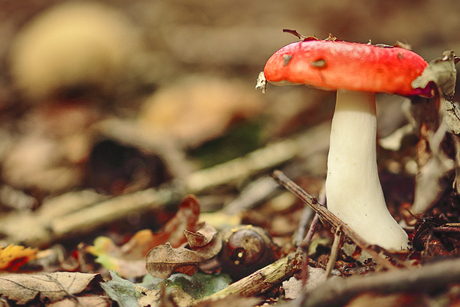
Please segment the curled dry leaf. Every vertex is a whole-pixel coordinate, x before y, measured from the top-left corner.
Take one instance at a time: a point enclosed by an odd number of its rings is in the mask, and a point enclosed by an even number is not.
[[[217,231],[211,226],[206,223],[200,223],[201,227],[200,228],[197,232],[193,232],[186,230],[184,230],[185,237],[187,238],[188,244],[192,247],[202,247],[210,243],[213,238],[217,233]]]
[[[169,221],[164,228],[162,232],[161,241],[157,239],[154,246],[156,246],[168,242],[174,247],[180,246],[182,244],[186,241],[183,230],[195,231],[201,227],[197,225],[198,221],[200,212],[200,207],[197,198],[193,195],[188,195],[184,197],[181,203],[178,211],[174,218]]]
[[[416,179],[416,185],[414,203],[412,209],[412,213],[420,213],[431,207],[440,200],[444,193],[454,185],[451,178],[453,173],[457,171],[456,178],[459,172],[455,169],[458,162],[454,154],[460,146],[456,137],[452,137],[459,131],[460,123],[458,119],[458,109],[449,101],[454,93],[456,80],[455,55],[452,51],[445,51],[443,57],[432,61],[420,77],[413,81],[412,87],[425,87],[430,84],[434,84],[439,94],[427,101],[413,98],[412,103],[412,114],[419,129],[419,141],[417,145],[417,159],[419,170]]]
[[[420,77],[416,78],[412,83],[412,88],[426,88],[430,83],[434,83],[434,84],[441,94],[448,99],[452,98],[454,94],[455,90],[456,78],[456,74],[455,61],[456,57],[453,51],[445,51],[442,58],[434,59],[436,60],[431,61]]]
[[[194,275],[198,270],[198,265],[216,256],[222,248],[222,243],[220,234],[216,230],[212,231],[210,226],[205,224],[202,229],[204,229],[204,232],[209,234],[214,233],[210,242],[205,245],[201,246],[194,245],[194,243],[202,244],[205,240],[201,239],[197,241],[197,237],[202,237],[196,235],[190,236],[192,243],[185,243],[177,248],[173,248],[170,243],[153,248],[146,257],[146,263],[147,271],[153,276],[164,279],[169,277],[172,273],[177,272],[184,273],[188,275]],[[203,237],[207,236],[202,233]]]
[[[55,272],[57,273],[37,274],[10,274],[0,276],[0,295],[15,301],[19,304],[25,304],[32,300],[38,295],[41,301],[47,300],[51,302],[55,302],[61,300],[70,295],[78,294],[87,288],[92,283],[99,283],[103,278],[98,274],[68,273],[70,272]]]
[[[155,234],[149,229],[142,230],[136,233],[127,243],[120,247],[115,244],[109,237],[98,237],[94,242],[94,246],[88,246],[84,249],[89,253],[98,257],[96,261],[102,264],[106,269],[115,271],[125,278],[134,278],[142,276],[147,273],[145,266],[145,255],[153,248],[169,241],[172,247],[177,247],[186,242],[186,236],[193,236],[191,246],[199,245],[203,246],[209,243],[214,235],[209,227],[205,227],[196,233],[192,232],[201,226],[197,223],[200,211],[198,201],[194,195],[188,195],[183,200],[175,216],[167,223],[162,231]],[[186,230],[185,236],[184,229]]]

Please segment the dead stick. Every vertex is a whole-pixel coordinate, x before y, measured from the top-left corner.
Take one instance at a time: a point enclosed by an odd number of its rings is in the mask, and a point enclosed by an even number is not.
[[[416,291],[420,293],[446,286],[451,283],[456,283],[460,282],[460,259],[451,259],[429,264],[417,269],[399,270],[395,270],[386,272],[370,273],[364,276],[354,276],[347,278],[338,278],[330,280],[318,287],[309,291],[306,293],[307,299],[302,305],[304,307],[326,307],[343,306],[352,298],[361,293],[368,292],[375,292],[385,294],[390,293],[408,291]]]
[[[326,274],[326,278],[330,277],[336,261],[338,257],[340,246],[341,239],[342,237],[341,226],[339,226],[335,232],[334,237],[333,246],[332,244],[331,251],[329,261],[328,261],[325,274]]]
[[[362,238],[357,234],[346,224],[337,217],[326,208],[318,203],[317,199],[311,196],[286,176],[280,170],[276,170],[272,173],[272,177],[281,185],[301,199],[305,203],[309,206],[319,215],[321,220],[327,222],[336,230],[340,226],[344,234],[356,243],[360,248],[364,250],[377,262],[387,269],[393,269],[394,267],[391,262],[382,255],[372,249],[370,245]]]
[[[265,292],[272,288],[276,285],[290,277],[301,268],[302,262],[300,255],[296,254],[291,254],[259,270],[248,276],[233,283],[227,287],[197,302],[211,302],[215,300],[223,298],[230,295],[236,295],[244,297],[251,297]]]

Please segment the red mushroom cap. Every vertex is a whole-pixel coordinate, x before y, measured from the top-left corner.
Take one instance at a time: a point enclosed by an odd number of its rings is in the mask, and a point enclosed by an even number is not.
[[[307,40],[287,45],[279,50],[270,57],[265,66],[264,73],[266,80],[273,83],[286,81],[297,84],[305,84],[320,88],[332,90],[341,89],[356,91],[393,93],[405,96],[416,95],[430,96],[430,89],[414,89],[411,85],[412,81],[421,75],[428,63],[421,57],[412,51],[398,47],[383,47],[374,45],[328,40]]]

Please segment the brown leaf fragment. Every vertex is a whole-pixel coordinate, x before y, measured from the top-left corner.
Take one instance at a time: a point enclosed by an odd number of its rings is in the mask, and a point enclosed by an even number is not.
[[[207,227],[197,223],[200,211],[198,201],[194,195],[188,195],[183,200],[175,216],[167,223],[162,231],[158,233],[154,233],[149,229],[141,230],[134,234],[128,242],[119,248],[110,238],[101,236],[95,239],[93,246],[87,246],[83,249],[89,253],[98,257],[96,261],[100,263],[108,270],[116,270],[123,278],[134,278],[142,276],[146,274],[145,265],[145,257],[151,249],[167,242],[173,247],[177,247],[186,242],[187,238],[184,234],[184,229],[190,233],[203,226],[202,234],[195,234],[195,236],[200,237],[203,243],[205,245],[211,241],[212,236],[206,233],[213,233]]]
[[[429,64],[423,72],[421,76],[415,79],[412,83],[412,88],[422,88],[426,89],[431,83],[435,84],[440,94],[444,97],[450,100],[453,96],[455,91],[456,78],[456,74],[455,61],[456,57],[453,51],[445,51],[442,58],[439,58],[432,61]]]
[[[285,299],[295,299],[301,295],[301,294],[307,290],[310,290],[314,288],[319,286],[326,281],[326,273],[324,269],[318,268],[308,267],[308,278],[305,286],[302,280],[295,277],[294,276],[287,280],[282,283],[285,293]]]
[[[184,229],[191,231],[195,231],[197,228],[196,224],[197,224],[199,218],[200,210],[199,204],[197,198],[193,195],[187,195],[182,201],[176,215],[168,222],[160,233],[154,235],[149,245],[151,248],[169,242],[172,247],[177,247],[186,242],[186,239],[183,232]]]
[[[107,307],[112,306],[112,302],[106,297],[104,297],[97,295],[92,295],[90,296],[86,296],[74,298],[67,298],[63,300],[48,305],[48,307],[77,307],[75,306],[82,307]]]
[[[260,303],[261,299],[256,297],[252,297],[248,298],[246,297],[242,297],[236,294],[235,294],[224,297],[211,301],[213,302],[205,301],[200,301],[194,306],[197,307],[206,307],[210,306],[217,307],[250,307],[257,306],[258,303]]]
[[[175,272],[179,272],[191,275],[195,274],[198,270],[198,264],[210,259],[217,255],[221,249],[222,245],[221,236],[217,233],[211,242],[202,247],[196,247],[192,250],[188,244],[185,244],[177,248],[173,248],[170,243],[153,248],[146,257],[146,263],[147,271],[153,276],[165,279]]]
[[[173,272],[177,272],[181,267],[181,272],[192,275],[197,272],[196,264],[205,260],[198,254],[190,250],[181,247],[174,249],[168,242],[165,245],[159,246],[152,249],[146,257],[147,266],[147,271],[153,276],[165,279],[169,277]]]
[[[350,301],[347,305],[347,307],[374,306],[372,307],[414,307],[429,306],[428,299],[428,295],[424,294],[413,294],[397,293],[386,295],[380,295],[373,293],[364,293],[359,295]]]
[[[196,247],[202,247],[210,243],[211,241],[217,233],[217,231],[211,226],[206,223],[201,223],[202,227],[196,232],[192,232],[187,230],[184,230],[185,238],[186,236],[189,246],[193,249]]]
[[[90,274],[63,272],[54,272],[56,273],[38,274],[9,274],[0,276],[0,295],[15,301],[19,304],[25,304],[39,295],[41,301],[48,300],[51,302],[55,302],[79,293],[86,289],[92,283],[99,283],[103,278],[98,274]]]
[[[191,148],[196,147],[204,142],[220,136],[238,119],[252,118],[264,110],[261,98],[256,92],[249,89],[240,81],[197,75],[192,77],[186,78],[172,86],[164,87],[145,100],[138,122],[139,127],[150,135],[162,136],[173,141],[180,146]]]

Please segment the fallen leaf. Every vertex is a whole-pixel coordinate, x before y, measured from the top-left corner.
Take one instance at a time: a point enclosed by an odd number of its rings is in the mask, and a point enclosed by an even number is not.
[[[96,262],[101,263],[106,269],[118,272],[122,277],[129,278],[134,278],[144,276],[147,272],[145,265],[145,255],[153,248],[169,241],[171,246],[175,247],[179,246],[187,241],[186,235],[196,237],[191,240],[197,244],[204,244],[213,238],[208,233],[213,231],[206,227],[199,233],[193,233],[203,224],[197,224],[200,212],[198,200],[192,195],[188,195],[183,200],[175,216],[166,224],[161,232],[155,234],[149,229],[139,231],[125,244],[120,247],[115,244],[111,238],[101,236],[95,239],[93,246],[86,246],[85,251],[97,257]]]
[[[172,273],[177,272],[193,275],[198,271],[198,264],[202,263],[216,256],[220,251],[222,247],[221,237],[219,233],[215,232],[212,240],[207,244],[201,247],[186,243],[177,248],[173,248],[169,243],[153,248],[146,257],[147,271],[153,276],[165,279],[169,277]],[[210,227],[205,225],[204,228]]]
[[[126,253],[122,253],[119,247],[108,237],[97,237],[94,242],[94,246],[89,246],[85,247],[86,252],[90,253],[98,257],[95,260],[108,270],[112,270],[118,272],[122,276],[128,278],[134,278],[142,276],[146,274],[144,256],[131,257],[128,250]]]
[[[14,271],[18,269],[22,265],[26,263],[31,260],[35,259],[38,249],[32,248],[24,248],[26,247],[11,244],[5,248],[0,247],[0,270],[10,270]]]
[[[395,293],[387,295],[379,295],[371,293],[363,293],[352,299],[347,305],[349,307],[371,306],[376,307],[402,307],[429,306],[428,299],[426,294],[417,294]]]
[[[62,272],[39,274],[9,274],[0,276],[0,295],[15,301],[19,304],[25,304],[32,300],[38,295],[42,302],[46,300],[54,302],[64,299],[70,295],[74,295],[80,293],[92,284],[98,282],[103,278],[98,274],[91,274]]]
[[[200,212],[200,207],[197,198],[193,195],[186,195],[182,201],[177,213],[165,226],[163,230],[159,236],[155,240],[152,247],[168,242],[174,247],[180,246],[182,244],[187,241],[184,235],[183,230],[195,231],[201,226],[197,226],[198,221]]]
[[[421,75],[412,82],[412,87],[426,89],[432,82],[436,86],[442,96],[450,100],[453,96],[455,91],[456,77],[456,72],[455,63],[456,57],[453,51],[445,51],[442,58],[436,59],[430,62]]]
[[[145,306],[154,307],[158,306],[158,301],[160,298],[160,293],[162,293],[158,290],[154,289],[155,290],[150,290],[144,293],[145,295],[141,297],[138,301],[139,305],[143,307]]]
[[[298,279],[293,276],[288,280],[283,282],[282,284],[285,291],[285,299],[296,299],[301,294],[308,290],[310,290],[319,286],[326,281],[326,275],[324,269],[318,268],[308,267],[308,278],[306,283],[304,289],[302,289],[303,281]]]
[[[92,296],[75,297],[71,298],[67,298],[58,302],[47,305],[49,307],[77,307],[75,306],[82,307],[107,307],[112,306],[112,302],[106,297],[104,297],[97,295],[90,295]]]
[[[215,77],[200,77],[188,78],[182,82],[159,91],[146,101],[138,121],[140,126],[151,133],[157,135],[161,135],[174,140],[185,147],[196,147],[204,142],[219,136],[237,119],[249,118],[263,112],[263,106],[261,98],[257,93],[240,82],[225,80]]]
[[[138,301],[143,295],[136,287],[133,283],[127,280],[122,278],[114,271],[110,271],[111,280],[101,284],[101,286],[107,294],[111,299],[117,302],[120,307],[138,307],[139,305]]]
[[[238,296],[239,295],[229,295],[224,298],[218,299],[212,301],[212,306],[215,307],[250,307],[257,306],[257,304],[261,302],[261,299],[256,297],[250,297],[250,298]],[[211,306],[209,301],[201,301],[196,304],[195,307],[207,307]]]
[[[192,248],[195,247],[202,247],[210,243],[211,241],[217,233],[217,231],[212,227],[206,223],[201,224],[203,225],[198,231],[194,232],[188,231],[189,230],[184,230],[185,235],[187,239],[188,243]]]
[[[170,276],[164,283],[169,287],[177,287],[181,289],[192,297],[197,300],[215,293],[223,289],[229,285],[232,281],[230,277],[226,274],[220,274],[214,275],[202,273],[198,273],[192,276],[190,276],[183,274],[177,273]]]
[[[428,100],[426,99],[412,98],[412,111],[413,121],[419,132],[419,141],[417,145],[417,160],[418,168],[413,206],[411,210],[414,214],[420,213],[431,207],[440,200],[443,195],[454,185],[452,175],[456,170],[458,162],[454,156],[458,143],[451,132],[460,131],[459,126],[458,113],[454,105],[450,101],[455,92],[456,74],[455,62],[458,60],[452,51],[445,51],[442,57],[431,61],[420,77],[414,80],[412,84],[413,88],[427,88],[431,85],[432,90],[436,86],[437,91],[432,91],[434,97]]]

